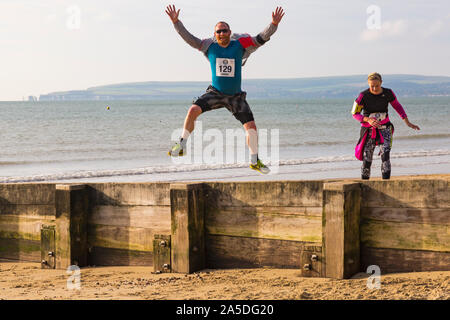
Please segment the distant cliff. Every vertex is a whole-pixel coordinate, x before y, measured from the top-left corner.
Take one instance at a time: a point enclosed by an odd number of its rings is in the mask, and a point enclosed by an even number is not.
[[[367,88],[366,75],[356,75],[354,76],[345,76],[287,79],[243,79],[242,90],[247,91],[249,99],[283,98],[345,98],[354,97],[361,91]],[[192,99],[201,95],[210,83],[208,82],[151,82],[126,83],[94,87],[83,90],[50,93],[41,95],[38,99],[42,101],[57,100],[131,100]],[[406,97],[441,96],[450,96],[450,77],[413,75],[383,75],[383,86],[393,89],[398,96]]]

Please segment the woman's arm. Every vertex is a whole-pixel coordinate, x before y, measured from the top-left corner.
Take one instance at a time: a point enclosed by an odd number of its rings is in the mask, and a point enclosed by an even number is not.
[[[390,102],[390,103],[399,115],[404,121],[407,126],[411,128],[416,130],[420,130],[419,126],[416,125],[410,122],[409,121],[405,111],[401,104],[398,102],[397,98],[393,92],[392,90],[392,92],[394,99],[394,100]]]

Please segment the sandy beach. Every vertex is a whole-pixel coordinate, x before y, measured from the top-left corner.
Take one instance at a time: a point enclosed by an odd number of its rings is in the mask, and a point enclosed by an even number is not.
[[[5,300],[164,300],[324,300],[450,300],[450,271],[432,272],[400,273],[381,275],[380,289],[369,289],[367,285],[369,274],[359,273],[349,280],[336,280],[325,278],[310,278],[300,277],[300,270],[263,268],[259,269],[222,269],[214,270],[206,269],[193,274],[178,274],[174,273],[154,274],[152,267],[89,267],[81,269],[80,290],[75,289],[69,290],[66,283],[70,275],[64,270],[56,270],[40,269],[39,263],[14,262],[3,260],[0,263],[0,299]]]

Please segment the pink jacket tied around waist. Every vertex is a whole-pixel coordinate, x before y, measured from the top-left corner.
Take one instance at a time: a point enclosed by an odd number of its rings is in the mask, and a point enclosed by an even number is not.
[[[361,126],[368,128],[369,128],[356,146],[355,149],[355,156],[358,160],[363,161],[363,156],[364,146],[370,129],[371,133],[371,138],[376,140],[377,132],[379,132],[380,139],[380,143],[382,144],[384,143],[384,139],[381,133],[379,128],[373,127],[372,127],[369,123],[365,122],[360,124],[362,125]],[[387,116],[385,119],[379,122],[381,126],[382,125],[387,123],[391,121],[389,119]]]

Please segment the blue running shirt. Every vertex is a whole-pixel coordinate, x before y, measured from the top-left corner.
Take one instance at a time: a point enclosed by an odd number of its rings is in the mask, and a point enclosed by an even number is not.
[[[237,40],[231,40],[229,45],[225,48],[216,43],[211,44],[208,50],[207,55],[210,62],[212,77],[212,85],[219,91],[228,95],[233,95],[242,92],[241,87],[241,81],[242,59],[244,53],[244,49],[241,43]]]

